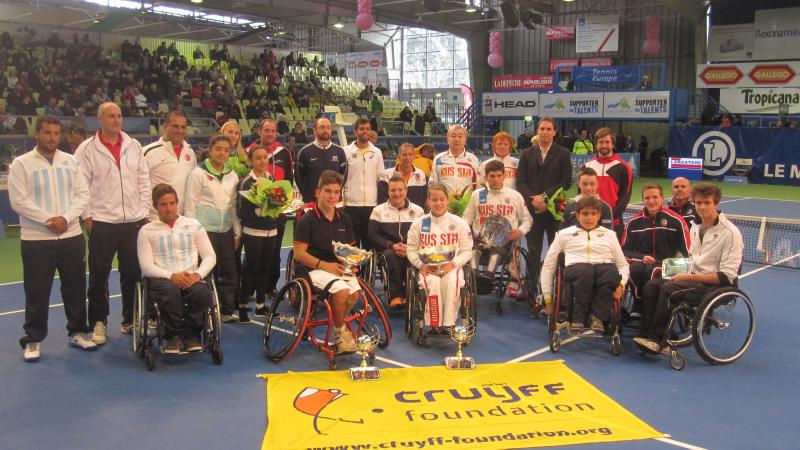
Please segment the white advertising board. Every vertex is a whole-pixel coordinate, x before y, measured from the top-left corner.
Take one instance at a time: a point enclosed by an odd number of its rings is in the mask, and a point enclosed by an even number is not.
[[[709,33],[707,56],[708,60],[713,62],[732,61],[747,61],[753,59],[753,33],[754,23],[747,24],[725,25],[712,26]]]
[[[753,41],[753,52],[755,60],[796,59],[800,58],[800,7],[790,8],[756,10],[755,15]]]
[[[787,104],[789,108],[788,114],[800,114],[800,88],[730,88],[728,89],[720,89],[720,104],[727,110],[733,113],[740,114],[778,114],[780,104]]]
[[[544,94],[544,93],[539,96],[540,105],[539,110],[541,116],[547,116],[557,118],[569,118],[573,119],[592,118],[601,118],[603,115],[603,93],[562,93]]]
[[[487,92],[483,94],[483,113],[485,116],[500,117],[514,117],[535,116],[539,116],[539,94],[535,92],[492,93]]]
[[[604,93],[603,111],[603,118],[609,118],[650,119],[668,119],[670,110],[670,91],[640,91],[638,92],[608,92]]]
[[[576,53],[614,52],[618,51],[619,35],[619,15],[605,15],[603,16],[578,16],[576,26]]]

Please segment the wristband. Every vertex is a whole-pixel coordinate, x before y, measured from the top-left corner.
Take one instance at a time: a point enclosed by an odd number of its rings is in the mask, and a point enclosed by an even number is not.
[[[321,258],[320,260],[319,258],[315,266],[315,269],[318,269],[321,262]]]

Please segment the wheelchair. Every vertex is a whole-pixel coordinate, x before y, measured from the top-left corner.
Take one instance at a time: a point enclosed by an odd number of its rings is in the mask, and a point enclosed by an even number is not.
[[[363,280],[374,290],[376,287],[376,282],[380,282],[382,288],[380,293],[378,295],[387,305],[390,299],[389,296],[388,271],[385,256],[380,252],[376,250],[370,251],[370,260],[362,266],[363,272]]]
[[[419,284],[419,270],[410,266],[406,273],[406,291],[407,307],[405,323],[405,330],[408,336],[420,347],[426,346],[428,337],[450,339],[450,334],[434,333],[432,329],[425,329],[424,320],[424,315],[427,298],[427,294],[423,286]],[[476,285],[474,274],[470,268],[465,266],[462,271],[466,282],[459,292],[461,302],[459,308],[456,323],[477,328],[477,305],[475,299]]]
[[[566,282],[565,265],[565,253],[560,253],[558,257],[553,290],[553,302],[551,312],[548,318],[549,345],[551,352],[556,353],[560,350],[563,330],[567,330],[567,335],[571,334],[569,327],[572,318],[574,301],[570,285]],[[605,325],[605,331],[602,335],[592,332],[575,335],[579,337],[601,338],[605,336],[610,336],[611,351],[614,356],[619,356],[622,350],[621,339],[621,318],[622,300],[612,299],[611,318]]]
[[[527,302],[532,309],[538,314],[539,296],[541,291],[538,284],[537,276],[531,269],[530,260],[527,250],[521,246],[510,243],[504,246],[490,246],[483,244],[476,245],[474,249],[481,252],[480,257],[476,258],[478,266],[474,268],[475,292],[477,296],[494,294],[496,298],[495,309],[498,315],[503,313],[503,300],[507,293],[510,283],[515,282],[517,287],[516,301],[521,302]],[[496,266],[491,271],[488,265],[489,259],[492,254],[498,255]]]
[[[288,280],[279,291],[267,315],[263,333],[264,352],[270,360],[277,363],[291,355],[302,340],[308,340],[319,351],[327,355],[330,369],[334,371],[337,367],[335,345],[330,341],[333,335],[332,310],[328,288],[320,289],[313,286],[306,268],[295,265],[292,249],[287,259],[286,279]],[[364,331],[375,329],[379,334],[378,347],[384,349],[391,343],[392,333],[385,309],[368,284],[359,277],[360,294],[354,305],[345,315],[345,325],[356,338]],[[371,364],[374,360],[374,353],[368,357]]]
[[[132,341],[133,350],[140,358],[144,359],[148,370],[153,371],[156,365],[156,356],[163,348],[164,344],[165,326],[162,320],[157,302],[149,297],[149,284],[147,278],[143,278],[136,283],[133,311]],[[204,350],[211,353],[213,362],[218,365],[223,364],[224,354],[220,344],[221,332],[222,328],[216,286],[212,276],[210,275],[203,281],[209,284],[212,291],[212,299],[207,312],[203,329],[201,334]],[[147,322],[154,319],[156,325],[153,331]],[[154,349],[154,340],[156,344]]]
[[[704,293],[690,292],[677,292],[669,299],[672,309],[666,328],[668,332],[662,342],[662,353],[668,354],[670,367],[678,371],[685,369],[686,359],[677,349],[692,344],[700,357],[708,363],[714,365],[729,364],[741,357],[750,345],[755,329],[755,312],[752,302],[745,292],[734,286],[714,287]],[[637,353],[642,354],[649,353],[645,350],[637,347]]]

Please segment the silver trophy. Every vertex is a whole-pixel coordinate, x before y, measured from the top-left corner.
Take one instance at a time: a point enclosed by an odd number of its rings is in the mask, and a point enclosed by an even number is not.
[[[335,255],[339,261],[345,265],[344,276],[354,276],[355,274],[352,269],[362,265],[369,261],[369,252],[360,248],[334,241],[332,243]]]
[[[441,266],[451,261],[455,256],[457,248],[455,245],[437,245],[423,248],[417,253],[424,264],[434,267],[436,270],[436,275],[442,276],[446,273],[441,270]]]
[[[449,369],[473,369],[476,365],[474,358],[463,356],[462,350],[462,346],[469,343],[474,336],[475,332],[475,324],[473,320],[462,320],[462,322],[451,329],[450,336],[453,341],[457,344],[457,352],[455,356],[446,357],[444,360],[445,366]]]
[[[510,241],[508,235],[512,230],[511,223],[504,217],[498,215],[494,215],[486,218],[481,226],[480,231],[481,240],[484,245],[490,247],[503,247]]]
[[[688,258],[667,258],[662,263],[662,278],[668,280],[678,274],[685,273],[689,273],[691,268],[691,260]]]
[[[373,354],[380,341],[380,334],[377,327],[368,327],[365,325],[361,333],[356,340],[357,352],[361,354],[361,362],[359,367],[350,368],[350,378],[354,381],[371,381],[380,380],[380,373],[378,368],[373,366],[369,365],[367,361],[369,356]]]

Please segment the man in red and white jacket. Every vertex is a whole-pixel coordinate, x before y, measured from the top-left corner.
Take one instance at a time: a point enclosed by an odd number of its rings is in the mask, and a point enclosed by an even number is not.
[[[586,163],[585,167],[590,167],[598,173],[598,193],[601,199],[612,207],[614,219],[614,230],[620,239],[624,229],[623,214],[630,200],[633,176],[632,169],[624,160],[614,153],[615,133],[609,128],[605,127],[598,130],[595,134],[595,148],[597,155]]]
[[[163,137],[143,148],[144,154],[148,167],[152,186],[162,183],[168,184],[176,190],[178,201],[178,212],[182,215],[188,177],[197,166],[197,159],[194,151],[185,139],[187,132],[187,119],[181,111],[172,111],[165,116],[163,124]],[[159,216],[154,208],[150,208],[149,215],[151,220],[155,220]]]
[[[146,223],[149,210],[151,186],[149,172],[143,149],[137,141],[122,131],[122,116],[120,108],[115,103],[107,102],[99,105],[97,117],[100,127],[96,134],[82,143],[77,149],[74,156],[78,162],[90,192],[89,206],[82,216],[89,235],[89,285],[87,294],[89,302],[88,316],[90,325],[94,326],[93,339],[98,345],[105,344],[107,339],[107,317],[109,313],[108,280],[114,255],[118,257],[122,300],[122,334],[130,334],[132,329],[134,288],[141,275],[137,257],[136,240],[140,228]]]
[[[466,150],[467,132],[461,125],[455,124],[448,129],[447,138],[449,147],[448,151],[438,154],[434,159],[429,182],[437,182],[442,184],[446,187],[449,194],[460,195],[468,185],[474,190],[477,186],[479,161],[477,157]]]

